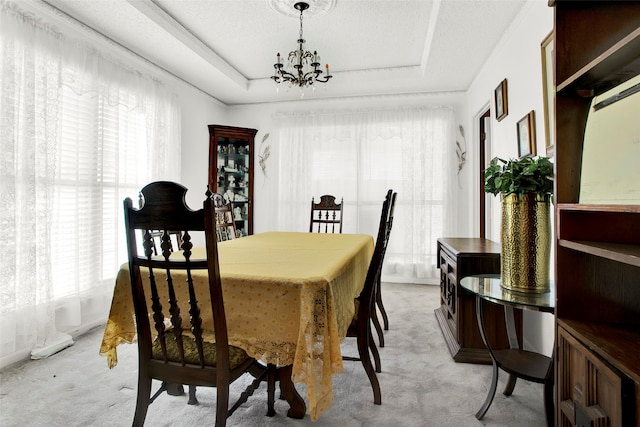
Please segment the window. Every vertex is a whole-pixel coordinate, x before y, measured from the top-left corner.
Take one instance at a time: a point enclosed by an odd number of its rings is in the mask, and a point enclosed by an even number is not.
[[[398,193],[392,235],[386,255],[383,273],[387,280],[426,282],[435,282],[437,278],[436,255],[436,240],[452,227],[448,214],[453,195],[450,189],[456,170],[451,153],[455,152],[453,111],[448,108],[416,108],[384,111],[279,114],[275,119],[280,145],[280,177],[279,184],[281,211],[277,216],[279,230],[300,231],[308,229],[308,212],[311,199],[328,193],[345,200],[343,232],[376,234],[383,200],[387,190],[391,188]]]
[[[126,260],[122,201],[127,195],[137,200],[137,192],[144,184],[157,179],[175,179],[180,176],[180,118],[177,97],[158,80],[102,55],[101,50],[82,41],[70,39],[46,19],[21,10],[17,3],[0,3],[0,81],[0,125],[3,166],[0,172],[0,222],[3,227],[2,246],[7,252],[0,260],[4,279],[0,284],[0,362],[12,354],[44,345],[60,325],[78,330],[86,323],[105,321],[108,308],[108,298],[118,266]]]

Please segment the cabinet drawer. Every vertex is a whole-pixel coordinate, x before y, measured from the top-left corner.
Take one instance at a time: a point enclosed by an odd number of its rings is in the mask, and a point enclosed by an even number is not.
[[[558,326],[557,335],[558,340],[557,391],[557,426],[605,426],[610,427],[634,425],[633,396],[633,383],[615,369],[607,364],[563,328]]]

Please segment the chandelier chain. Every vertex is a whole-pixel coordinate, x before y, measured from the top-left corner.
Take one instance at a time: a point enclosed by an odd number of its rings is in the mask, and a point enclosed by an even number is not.
[[[303,9],[301,9],[300,12],[300,24],[299,39],[302,40],[303,40]]]

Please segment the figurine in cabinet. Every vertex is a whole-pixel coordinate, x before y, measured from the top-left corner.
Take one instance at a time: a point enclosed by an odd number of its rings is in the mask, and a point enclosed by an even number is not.
[[[235,197],[235,194],[231,188],[228,188],[224,194],[223,195],[224,198],[229,202],[230,202],[234,201]]]

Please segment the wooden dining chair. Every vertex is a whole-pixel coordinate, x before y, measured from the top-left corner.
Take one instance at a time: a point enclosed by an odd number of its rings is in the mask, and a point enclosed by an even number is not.
[[[235,239],[237,236],[237,232],[234,218],[233,203],[225,198],[219,193],[213,193],[211,196],[215,211],[215,219],[216,233],[218,240],[218,242]]]
[[[374,297],[376,285],[379,278],[382,262],[384,245],[388,236],[387,228],[391,196],[387,195],[383,204],[379,226],[373,254],[369,266],[362,291],[356,299],[356,312],[353,320],[347,331],[347,337],[356,337],[357,343],[358,357],[348,356],[343,356],[343,360],[356,361],[361,361],[372,387],[374,398],[374,404],[381,404],[381,391],[376,372],[380,372],[379,354],[375,345],[371,328],[371,320],[372,312],[375,308],[375,301]],[[372,354],[376,364],[375,369],[371,359]]]
[[[380,348],[385,346],[383,328],[388,331],[389,325],[388,316],[382,300],[381,285],[381,274],[380,274],[377,281],[375,295],[374,295],[376,310],[375,307],[372,313],[372,321],[377,332]],[[395,205],[397,194],[391,189],[389,189],[387,195],[390,201],[389,213],[386,226],[386,236],[382,256],[381,266],[383,265],[387,247],[393,223]],[[378,309],[383,320],[383,325],[381,325],[377,314]]]
[[[315,200],[312,196],[309,232],[342,233],[343,205],[343,198],[338,205],[335,202],[335,196],[329,195],[323,195],[318,203],[315,203]]]
[[[195,386],[217,387],[216,427],[225,427],[227,417],[248,399],[266,376],[268,370],[246,354],[244,350],[229,345],[218,261],[215,215],[212,198],[206,197],[203,209],[193,211],[185,203],[186,188],[177,183],[161,181],[149,184],[141,190],[146,202],[141,208],[135,209],[130,198],[124,200],[125,225],[137,334],[139,357],[137,398],[133,426],[142,426],[150,404],[171,384],[189,384],[189,404],[196,404]],[[250,371],[256,378],[247,387],[233,406],[229,407],[229,384]],[[194,259],[192,239],[203,234],[206,242],[206,258]],[[170,238],[167,230],[180,230],[182,238],[181,252],[170,250]],[[152,237],[149,230],[163,230],[159,256],[154,256]],[[176,298],[178,288],[187,288],[188,300],[182,301]],[[152,379],[162,381],[159,389],[151,397]],[[144,248],[141,254],[137,253],[140,247]]]

